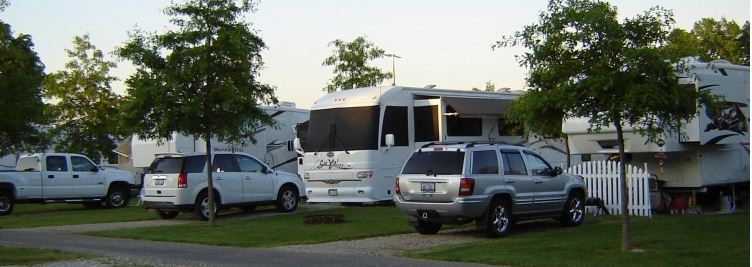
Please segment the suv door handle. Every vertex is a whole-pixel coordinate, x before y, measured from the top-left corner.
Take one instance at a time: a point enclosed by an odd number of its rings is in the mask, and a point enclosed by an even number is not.
[[[540,184],[544,182],[543,181],[537,180],[533,182],[536,184]]]
[[[215,181],[216,180],[223,180],[223,178],[221,177],[216,177]]]
[[[249,176],[245,176],[244,179],[247,180],[251,180],[251,177]]]
[[[79,175],[73,175],[73,178],[79,178]]]
[[[512,179],[505,179],[505,182],[509,184],[516,182]]]

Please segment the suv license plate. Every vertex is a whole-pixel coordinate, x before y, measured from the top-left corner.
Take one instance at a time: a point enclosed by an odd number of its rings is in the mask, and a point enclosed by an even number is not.
[[[338,194],[337,189],[329,189],[328,191],[328,195],[331,196],[337,196]]]
[[[421,182],[421,191],[424,192],[435,192],[435,183],[433,182]]]
[[[155,185],[164,185],[165,180],[163,179],[159,179],[155,180]]]

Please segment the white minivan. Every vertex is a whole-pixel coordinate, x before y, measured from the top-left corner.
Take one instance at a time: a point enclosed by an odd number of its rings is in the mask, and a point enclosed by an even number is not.
[[[212,169],[213,185],[215,193],[215,200],[219,209],[232,207],[240,207],[247,211],[253,210],[257,205],[268,204],[276,204],[277,209],[281,212],[293,212],[298,206],[301,194],[305,189],[300,177],[294,174],[281,171],[275,171],[251,155],[243,153],[213,152]],[[201,220],[207,220],[209,216],[206,165],[206,155],[202,153],[180,154],[159,155],[153,162],[148,172],[144,177],[143,203],[146,208],[156,210],[161,219],[174,219],[180,211],[193,211]]]

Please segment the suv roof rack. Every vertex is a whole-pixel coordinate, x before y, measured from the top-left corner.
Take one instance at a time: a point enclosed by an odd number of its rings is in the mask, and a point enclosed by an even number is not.
[[[431,142],[421,146],[421,148],[425,148],[430,146],[439,145],[452,145],[465,144],[465,142],[461,141],[448,141],[446,142]]]
[[[434,142],[428,143],[422,146],[421,147],[421,148],[425,148],[430,146],[439,145],[458,145],[465,144],[465,148],[468,148],[473,147],[477,145],[491,145],[498,144],[503,145],[518,146],[522,146],[518,144],[514,144],[504,141],[473,141],[469,142],[459,141],[449,141],[447,142]]]

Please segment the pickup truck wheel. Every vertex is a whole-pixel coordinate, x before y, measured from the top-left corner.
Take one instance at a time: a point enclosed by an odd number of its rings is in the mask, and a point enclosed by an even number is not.
[[[425,235],[432,235],[438,233],[442,226],[442,224],[426,222],[426,221],[419,220],[417,224],[414,227],[416,231],[420,234]]]
[[[276,207],[278,211],[286,213],[292,212],[296,210],[299,204],[299,197],[297,188],[293,186],[283,186],[280,190],[277,197],[276,203]]]
[[[511,227],[512,223],[512,214],[510,206],[507,200],[497,198],[492,201],[488,211],[486,226],[486,235],[489,237],[501,237],[506,235],[509,231]]]
[[[12,211],[15,205],[13,198],[10,195],[6,194],[0,194],[0,216],[2,216],[9,215]]]
[[[106,201],[105,202],[108,207],[115,208],[122,208],[126,206],[128,201],[128,197],[126,193],[122,188],[118,187],[113,187],[115,188],[111,188],[106,197]]]
[[[194,214],[201,220],[206,222],[209,218],[209,199],[208,194],[205,190],[198,195],[194,207]],[[215,197],[213,213],[216,216],[219,204]]]
[[[176,218],[179,213],[179,211],[168,211],[156,210],[156,212],[159,218],[164,219],[172,219]]]
[[[578,192],[571,192],[567,200],[561,215],[561,221],[562,225],[575,227],[581,225],[584,220],[584,198],[582,194]]]

